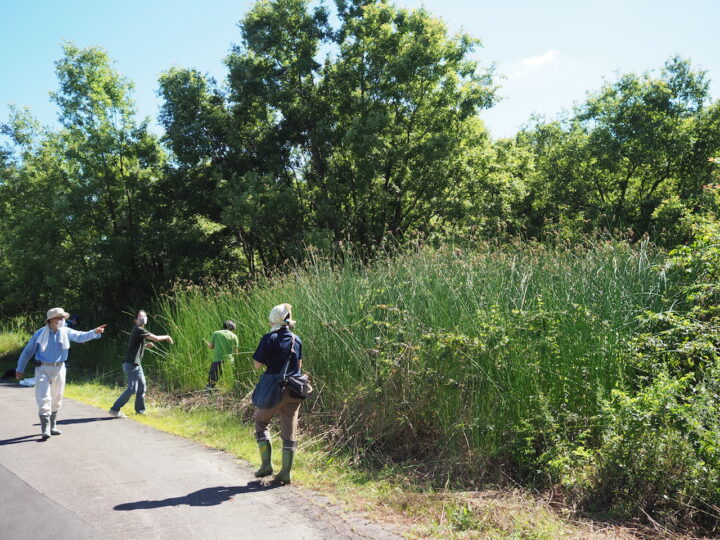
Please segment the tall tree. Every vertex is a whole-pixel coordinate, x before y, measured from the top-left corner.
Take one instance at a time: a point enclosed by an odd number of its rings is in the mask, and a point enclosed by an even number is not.
[[[229,71],[227,89],[220,90],[193,70],[170,70],[161,81],[161,92],[166,101],[162,117],[170,145],[187,180],[203,178],[216,187],[214,201],[223,205],[221,223],[241,240],[249,266],[256,260],[269,267],[300,254],[301,243],[348,239],[373,247],[390,235],[400,237],[409,232],[431,230],[457,218],[464,194],[482,199],[487,192],[481,187],[495,177],[487,175],[488,160],[479,158],[491,144],[477,113],[492,104],[495,96],[491,70],[483,70],[469,57],[479,42],[464,35],[450,36],[444,24],[423,10],[402,10],[385,1],[338,3],[339,28],[330,28],[328,11],[322,7],[311,8],[309,0],[277,0],[257,3],[241,22],[242,41],[226,59]]]
[[[707,159],[717,147],[717,136],[713,134],[713,107],[709,107],[708,81],[704,72],[693,69],[689,61],[676,57],[668,60],[658,76],[625,74],[612,84],[608,83],[565,118],[556,123],[539,123],[533,128],[518,135],[518,143],[533,146],[538,169],[530,190],[537,227],[541,218],[566,219],[574,226],[586,218],[593,226],[631,227],[641,234],[654,226],[654,213],[663,201],[678,196],[686,202],[697,196],[710,177]]]
[[[65,43],[62,58],[55,64],[60,88],[51,95],[59,107],[60,130],[31,130],[31,123],[23,115],[15,114],[6,128],[11,133],[17,148],[18,170],[4,188],[13,209],[7,227],[11,240],[9,247],[15,287],[32,304],[46,304],[50,301],[122,309],[135,299],[147,298],[159,280],[158,270],[162,265],[164,239],[154,236],[159,198],[156,188],[165,158],[157,139],[148,132],[147,121],[137,122],[131,96],[132,85],[112,69],[111,62],[105,51],[94,47],[83,49]]]
[[[82,49],[68,43],[63,46],[64,56],[55,64],[60,89],[51,96],[59,107],[59,119],[64,129],[60,132],[64,169],[71,192],[69,198],[73,220],[73,237],[78,249],[86,256],[86,286],[106,292],[105,305],[119,305],[126,299],[148,295],[150,287],[137,277],[153,271],[153,261],[157,261],[157,252],[147,249],[146,234],[152,212],[150,194],[160,175],[164,157],[156,139],[148,133],[147,119],[138,123],[132,98],[132,84],[115,71],[106,52],[96,47]],[[114,261],[112,266],[107,266],[106,261]],[[115,286],[104,286],[109,282]]]
[[[336,142],[329,162],[333,180],[329,185],[317,182],[310,186],[318,208],[319,226],[335,228],[336,235],[347,235],[358,241],[372,245],[378,243],[387,235],[402,236],[409,231],[432,228],[435,221],[446,217],[466,183],[483,174],[474,168],[479,162],[473,159],[473,150],[489,145],[489,138],[477,116],[480,110],[491,106],[495,98],[491,70],[483,70],[469,57],[479,42],[463,34],[450,36],[443,22],[430,16],[426,11],[398,9],[387,1],[338,3],[342,26],[338,34],[339,56],[336,62],[327,68],[326,85],[338,119]]]

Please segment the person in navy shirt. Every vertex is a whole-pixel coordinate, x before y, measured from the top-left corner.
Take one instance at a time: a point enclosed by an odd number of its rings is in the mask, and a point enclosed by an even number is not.
[[[43,441],[62,433],[56,428],[57,414],[62,404],[66,373],[65,362],[67,360],[71,341],[81,343],[100,338],[106,328],[105,324],[86,332],[81,332],[64,326],[69,314],[60,307],[49,309],[46,315],[45,326],[34,333],[21,353],[16,370],[17,380],[23,378],[25,369],[29,361],[34,358],[39,365],[35,368],[35,392],[39,413],[41,429],[41,437]]]
[[[268,426],[274,416],[279,413],[282,444],[282,468],[274,478],[272,483],[287,484],[291,483],[290,474],[297,445],[297,426],[300,404],[302,400],[291,396],[288,388],[285,388],[280,403],[272,409],[256,409],[254,415],[256,437],[262,463],[260,469],[255,473],[255,477],[265,477],[273,474],[271,459],[272,451]],[[263,336],[253,356],[255,369],[265,368],[267,373],[281,374],[287,361],[287,375],[300,375],[302,364],[302,340],[290,330],[295,326],[291,311],[293,307],[289,304],[281,304],[272,308],[269,317],[271,331]]]

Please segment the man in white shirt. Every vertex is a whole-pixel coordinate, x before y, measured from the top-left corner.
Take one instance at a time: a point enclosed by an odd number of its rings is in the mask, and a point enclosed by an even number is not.
[[[71,341],[81,343],[100,338],[105,329],[105,324],[86,332],[82,332],[66,327],[65,322],[70,315],[60,307],[49,309],[46,315],[45,326],[34,333],[21,353],[16,370],[16,376],[18,380],[22,378],[28,362],[34,358],[39,364],[35,370],[35,392],[39,413],[41,428],[41,438],[44,442],[52,435],[62,434],[56,427],[57,413],[62,404],[66,370],[65,366]]]

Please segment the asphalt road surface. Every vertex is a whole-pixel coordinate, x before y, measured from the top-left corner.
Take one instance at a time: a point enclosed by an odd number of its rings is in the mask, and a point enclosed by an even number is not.
[[[66,399],[57,417],[63,434],[41,443],[34,389],[11,383],[0,383],[0,399],[2,414],[0,422],[0,507],[4,519],[0,523],[0,539],[16,540],[149,539],[326,539],[360,538],[389,539],[400,538],[395,533],[362,517],[349,514],[316,493],[295,486],[263,487],[254,479],[252,466],[228,454],[210,449],[191,441],[156,430],[128,419],[111,418],[106,411]]]

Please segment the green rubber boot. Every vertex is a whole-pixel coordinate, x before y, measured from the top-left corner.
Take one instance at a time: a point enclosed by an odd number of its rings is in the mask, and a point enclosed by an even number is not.
[[[276,484],[281,484],[286,485],[291,483],[290,472],[294,461],[295,449],[291,450],[283,448],[282,453],[282,467],[278,474],[274,476],[273,483]]]
[[[59,435],[62,433],[56,426],[57,415],[57,411],[51,414],[50,419],[50,434],[53,435]]]
[[[41,426],[41,440],[45,441],[50,438],[50,430],[49,417],[40,415],[39,417]]]
[[[254,476],[258,478],[264,477],[272,475],[273,471],[271,459],[272,449],[271,444],[269,440],[262,440],[257,442],[262,462],[260,468],[255,472]]]

